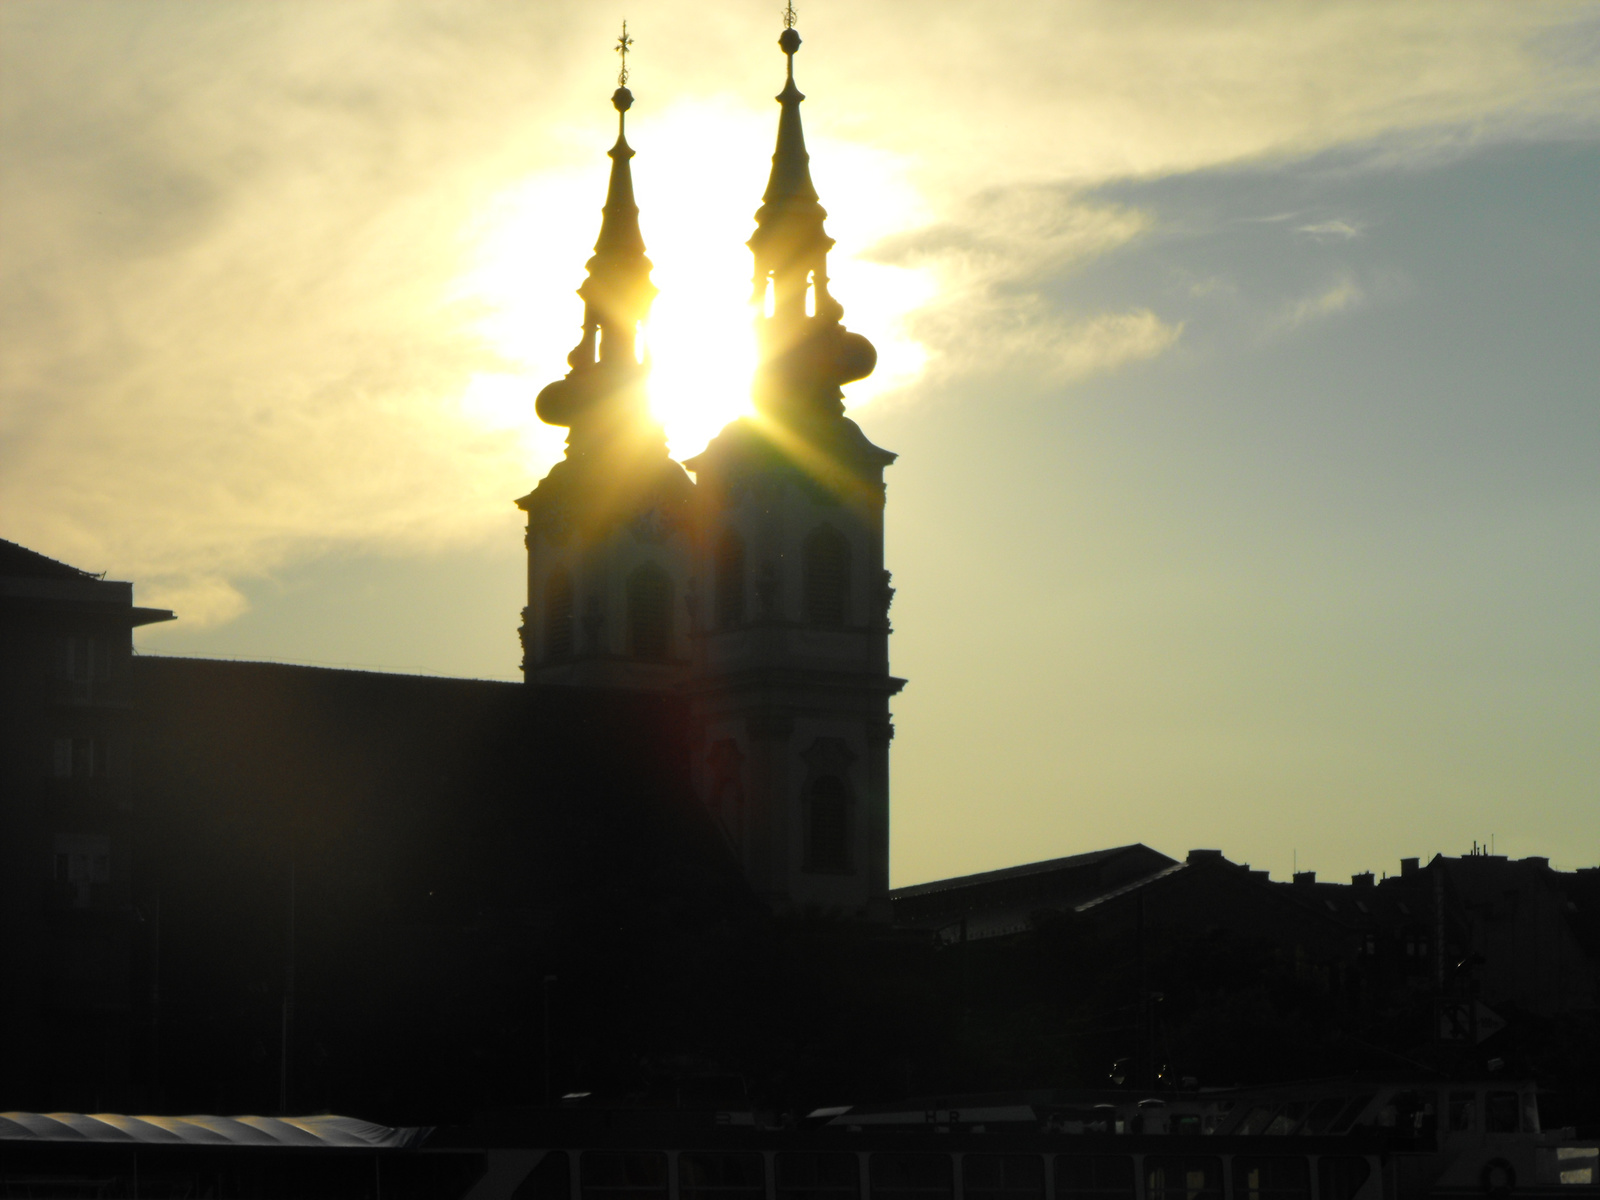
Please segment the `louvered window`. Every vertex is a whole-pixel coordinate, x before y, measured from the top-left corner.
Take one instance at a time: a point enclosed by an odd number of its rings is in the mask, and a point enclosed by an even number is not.
[[[627,607],[630,654],[635,658],[657,661],[664,660],[669,656],[671,640],[671,583],[663,569],[653,565],[646,565],[635,571],[629,579],[627,591]]]
[[[805,542],[803,553],[803,589],[805,617],[810,624],[831,627],[843,626],[846,621],[849,578],[849,547],[843,536],[835,529],[824,525],[812,533]]]
[[[849,870],[848,799],[844,782],[836,776],[829,775],[816,778],[809,790],[807,869],[825,872],[845,872]]]
[[[546,659],[552,661],[568,660],[573,655],[574,643],[573,585],[569,573],[562,568],[551,574],[546,585],[545,633]]]
[[[729,629],[741,625],[745,618],[745,549],[743,539],[735,532],[730,530],[725,533],[718,544],[715,563],[715,621],[718,629]]]

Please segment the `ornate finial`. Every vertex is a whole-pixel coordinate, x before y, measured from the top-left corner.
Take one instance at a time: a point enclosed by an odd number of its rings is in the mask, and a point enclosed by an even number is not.
[[[793,87],[793,57],[801,43],[801,38],[794,26],[797,16],[791,0],[786,6],[783,16],[784,30],[779,39],[779,44],[788,59],[788,67],[789,85]]]
[[[625,87],[629,77],[626,62],[630,47],[634,44],[634,40],[628,35],[626,20],[622,24],[622,31],[614,48],[621,57],[621,67],[618,78],[619,89]]]

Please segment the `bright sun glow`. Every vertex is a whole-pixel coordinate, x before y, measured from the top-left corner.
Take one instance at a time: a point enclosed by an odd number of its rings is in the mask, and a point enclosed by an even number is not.
[[[691,457],[728,422],[750,410],[749,385],[755,362],[750,307],[752,259],[745,246],[766,180],[777,112],[758,114],[713,100],[678,104],[653,120],[636,108],[628,124],[640,221],[659,292],[643,341],[652,358],[651,404],[666,430],[674,458]],[[581,333],[581,301],[574,295],[598,230],[609,164],[600,145],[593,166],[533,176],[495,199],[484,219],[477,266],[461,281],[460,293],[488,310],[479,328],[518,373],[476,376],[460,404],[465,415],[490,428],[520,428],[532,469],[540,470],[560,456],[565,431],[542,425],[533,414],[533,397],[544,384],[566,373],[565,357]],[[924,273],[855,258],[885,236],[923,221],[923,206],[892,158],[863,145],[812,140],[813,177],[830,213],[829,232],[839,242],[830,257],[831,289],[844,305],[846,325],[869,336],[880,352],[876,374],[847,388],[846,405],[854,408],[917,377],[927,354],[905,331],[905,318],[933,295],[932,278]]]

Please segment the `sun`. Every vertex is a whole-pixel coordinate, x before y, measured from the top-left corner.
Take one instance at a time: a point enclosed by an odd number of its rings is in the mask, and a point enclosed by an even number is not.
[[[659,292],[640,343],[651,364],[649,389],[653,411],[666,429],[671,454],[681,460],[695,454],[728,422],[748,412],[755,351],[750,298],[752,259],[745,246],[766,180],[776,115],[739,108],[727,100],[685,101],[654,117],[634,109],[628,130],[641,226]],[[593,166],[534,174],[495,198],[479,222],[476,263],[460,281],[457,294],[483,312],[477,328],[514,371],[475,377],[460,404],[466,417],[490,427],[522,429],[531,469],[539,470],[560,456],[565,432],[538,423],[531,399],[544,384],[566,374],[565,358],[581,331],[582,303],[575,295],[598,228],[609,163],[597,149]],[[823,140],[812,142],[813,176],[830,214],[829,232],[838,242],[830,257],[831,290],[846,306],[846,324],[871,338],[880,352],[877,372],[847,389],[846,405],[854,408],[917,378],[928,356],[907,329],[907,320],[935,291],[929,274],[861,257],[886,236],[921,223],[925,208],[896,159],[870,146]]]

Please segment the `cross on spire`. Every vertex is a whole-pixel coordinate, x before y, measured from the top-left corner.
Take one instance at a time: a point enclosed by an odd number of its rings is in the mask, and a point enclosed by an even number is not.
[[[629,75],[626,63],[630,47],[634,44],[634,40],[628,35],[626,19],[622,24],[622,31],[614,48],[621,58],[621,67],[618,78],[618,86],[622,88],[626,85]]]

